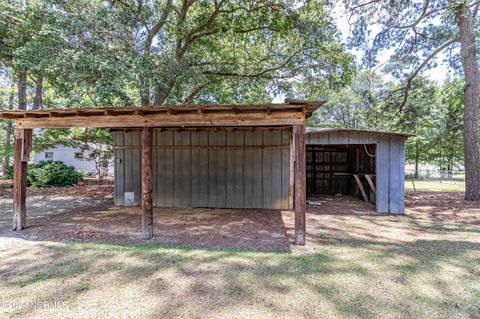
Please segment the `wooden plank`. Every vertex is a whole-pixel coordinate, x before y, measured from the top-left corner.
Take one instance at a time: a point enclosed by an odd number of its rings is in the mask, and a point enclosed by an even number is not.
[[[218,149],[215,147],[218,143],[218,131],[208,131],[208,144],[210,147],[208,150],[208,190],[209,188],[208,197],[208,207],[217,207],[217,172],[218,168],[217,157],[217,153]]]
[[[234,151],[234,167],[232,168],[234,171],[234,184],[235,182],[234,191],[234,204],[236,208],[244,208],[244,161],[244,147],[240,148],[236,148]],[[234,133],[234,145],[239,146],[244,146],[244,138],[245,138],[243,130],[235,130]]]
[[[263,203],[262,208],[267,209],[274,209],[273,200],[273,179],[272,158],[272,148],[263,148],[262,153],[263,151],[263,165],[261,173],[263,176]],[[272,131],[263,131],[263,145],[271,145],[273,141],[273,135]]]
[[[302,112],[280,112],[271,114],[263,113],[244,113],[232,114],[228,113],[194,114],[156,114],[134,115],[125,115],[81,116],[81,115],[65,117],[60,121],[56,118],[52,117],[32,118],[20,118],[16,120],[18,128],[59,128],[82,127],[117,128],[138,127],[164,127],[229,126],[273,126],[299,124],[304,122],[306,115]]]
[[[370,174],[366,174],[364,175],[370,187],[372,192],[375,193],[376,193],[376,189]]]
[[[54,113],[60,116],[69,116],[79,114],[86,115],[98,115],[109,114],[113,115],[132,114],[165,114],[169,113],[176,114],[188,113],[189,114],[220,113],[224,114],[255,113],[267,113],[267,114],[279,112],[301,112],[307,114],[311,113],[325,102],[323,101],[298,101],[295,103],[285,103],[241,104],[213,104],[191,105],[167,105],[143,107],[138,107],[134,106],[124,107],[68,108],[35,110],[26,111],[25,108],[20,111],[8,111],[0,112],[1,117],[21,118],[27,115],[31,117],[42,117],[49,116]]]
[[[376,150],[376,209],[378,213],[389,213],[389,174],[390,169],[389,167],[390,163],[389,158],[390,150],[390,140],[388,136],[383,138],[377,143]]]
[[[293,125],[293,133],[295,141],[295,214],[295,230],[294,234],[295,244],[300,245],[305,245],[306,227],[305,223],[306,201],[306,168],[305,145],[305,125]]]
[[[24,162],[28,162],[29,160],[32,147],[32,129],[22,129],[24,130],[20,130],[22,136],[23,134],[22,141],[23,141],[22,146],[21,161]]]
[[[282,148],[281,151],[281,209],[290,209],[289,200],[290,178],[290,148]],[[282,145],[289,145],[290,141],[290,131],[283,130],[281,131],[282,139]]]
[[[165,198],[165,207],[174,207],[175,198],[174,197],[175,180],[174,175],[175,168],[174,155],[173,148],[168,148],[168,146],[172,147],[174,142],[173,141],[173,131],[165,131],[165,144],[167,147],[165,150],[165,183],[166,187]]]
[[[219,147],[217,150],[217,186],[216,184],[217,194],[216,198],[217,200],[216,207],[221,208],[225,208],[227,199],[226,194],[226,171],[228,168],[226,160],[227,160],[226,155],[226,151],[224,147],[220,147],[226,145],[226,133],[224,130],[220,130],[216,133],[218,134],[217,140]]]
[[[149,239],[153,237],[153,204],[152,199],[153,185],[153,181],[152,152],[152,128],[144,128],[142,132],[142,175],[141,173],[142,181],[142,231],[144,239]]]
[[[277,209],[282,209],[282,150],[279,146],[281,145],[282,141],[282,130],[273,130],[272,133],[272,144],[279,147],[274,147],[271,149],[272,157],[272,181],[273,185],[272,190],[272,197],[273,201],[272,204],[272,208]]]
[[[253,131],[245,131],[245,145],[246,145],[244,153],[244,208],[255,208],[254,201],[254,175],[258,172],[255,172],[254,167],[254,162],[253,160],[254,156],[255,148],[251,147],[254,143],[254,136],[255,132]]]
[[[358,174],[353,174],[353,176],[356,182],[357,186],[360,191],[365,202],[369,202],[369,201],[364,188],[362,183],[361,182],[359,177]]]
[[[390,155],[389,159],[390,163],[389,166],[390,170],[389,187],[389,212],[393,214],[404,214],[404,172],[405,150],[404,138],[396,136],[391,136],[390,141]]]
[[[263,151],[257,148],[255,148],[253,155],[253,170],[255,173],[253,176],[253,195],[252,204],[253,208],[263,208],[263,183],[264,179],[263,166]],[[253,144],[255,147],[260,147],[263,142],[263,132],[259,130],[255,130],[253,133]]]
[[[27,172],[27,161],[24,160],[29,155],[25,153],[28,148],[28,145],[31,145],[31,141],[27,141],[24,139],[31,139],[31,130],[26,131],[21,129],[16,129],[15,136],[15,148],[14,171],[13,209],[13,230],[18,231],[27,228],[26,211],[26,194]]]

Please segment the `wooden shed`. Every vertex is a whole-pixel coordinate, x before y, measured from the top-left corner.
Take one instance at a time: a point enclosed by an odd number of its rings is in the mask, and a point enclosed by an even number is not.
[[[142,230],[144,238],[151,238],[153,234],[153,206],[291,209],[295,210],[295,244],[305,244],[305,208],[306,204],[305,181],[305,121],[323,102],[288,100],[282,104],[180,106],[59,109],[1,112],[0,117],[15,119],[16,125],[13,230],[20,230],[26,227],[26,182],[27,164],[31,147],[32,128],[98,127],[111,129],[115,135],[115,204],[120,205],[142,205]]]
[[[376,131],[330,128],[306,128],[306,141],[307,197],[322,194],[347,194],[357,196],[376,205],[376,212],[385,213],[399,214],[404,213],[404,193],[405,141],[412,134]]]
[[[336,194],[350,194],[375,203],[378,213],[404,213],[404,176],[405,140],[409,134],[343,129],[305,129],[305,121],[323,102],[288,100],[282,104],[179,106],[59,109],[0,112],[0,117],[16,119],[13,230],[20,230],[26,227],[26,178],[33,128],[101,127],[111,129],[115,139],[115,205],[142,205],[142,231],[144,239],[153,237],[153,206],[174,207],[293,209],[295,213],[295,244],[305,244],[305,208],[307,195]]]

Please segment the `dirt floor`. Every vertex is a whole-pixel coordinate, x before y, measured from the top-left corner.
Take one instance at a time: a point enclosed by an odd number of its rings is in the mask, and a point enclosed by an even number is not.
[[[147,241],[141,239],[141,211],[139,207],[113,207],[112,186],[86,186],[55,189],[29,189],[27,199],[28,228],[20,232],[12,232],[11,227],[11,190],[3,190],[0,194],[0,236],[7,238],[19,238],[38,241],[105,242],[128,243],[157,242],[219,248],[227,247],[311,251],[315,251],[320,243],[334,235],[337,240],[342,238],[341,220],[349,216],[370,216],[383,216],[375,213],[373,205],[348,196],[324,196],[313,199],[307,207],[307,244],[303,247],[293,246],[294,216],[292,211],[224,209],[167,209],[155,208],[154,213],[154,238]],[[478,204],[464,201],[461,193],[437,193],[419,192],[406,194],[406,216],[382,215],[388,218],[406,218],[413,222],[410,232],[412,236],[421,235],[415,231],[414,222],[426,221],[430,222],[443,221],[480,224],[480,208]],[[389,234],[377,234],[374,226],[367,237],[389,236]]]

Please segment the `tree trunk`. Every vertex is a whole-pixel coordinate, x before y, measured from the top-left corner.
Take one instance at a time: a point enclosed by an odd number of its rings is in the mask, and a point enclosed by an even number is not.
[[[463,2],[459,7],[456,15],[460,38],[461,50],[461,60],[465,77],[464,100],[464,140],[465,184],[466,187],[465,200],[480,201],[480,71],[476,53],[475,38],[475,32],[472,13],[468,2]]]
[[[26,90],[27,84],[27,76],[26,72],[22,70],[23,71],[19,71],[18,78],[18,109],[21,110],[26,110],[27,108],[27,94]]]
[[[150,104],[150,89],[148,80],[142,79],[140,81],[140,94],[141,106],[144,107],[149,106]]]
[[[35,109],[40,109],[42,106],[42,96],[43,82],[43,78],[42,76],[38,76],[36,80],[36,84],[35,95],[33,103],[32,109],[37,110]]]

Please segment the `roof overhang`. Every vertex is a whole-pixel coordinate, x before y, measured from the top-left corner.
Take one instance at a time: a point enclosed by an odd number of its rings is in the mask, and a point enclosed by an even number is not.
[[[376,134],[391,135],[402,136],[406,138],[407,138],[415,136],[415,134],[400,132],[381,131],[373,130],[358,129],[338,128],[321,128],[309,127],[307,128],[306,129],[306,134],[313,134],[333,132],[343,132],[356,133],[360,132],[361,133],[371,133]]]
[[[16,120],[17,127],[26,129],[37,128],[60,128],[83,127],[114,128],[159,127],[200,127],[223,126],[279,126],[301,124],[318,108],[326,102],[322,101],[286,100],[285,103],[277,104],[222,105],[167,106],[145,107],[90,108],[74,108],[0,112],[0,117]]]

